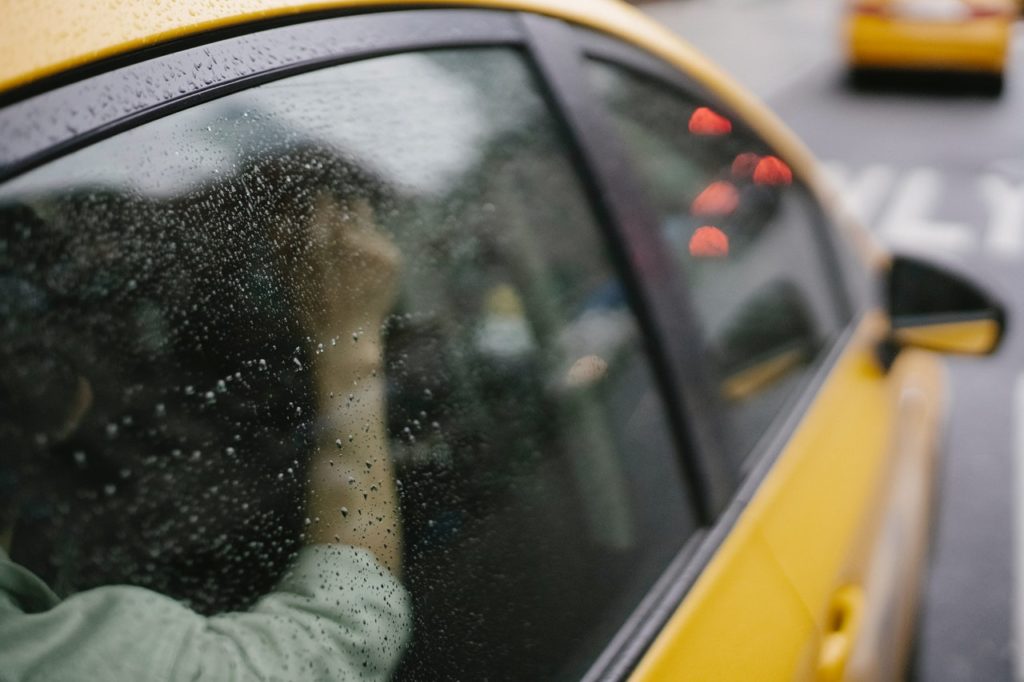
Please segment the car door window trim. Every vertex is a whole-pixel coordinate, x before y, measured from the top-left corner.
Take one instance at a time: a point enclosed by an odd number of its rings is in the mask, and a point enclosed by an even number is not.
[[[522,45],[523,31],[515,13],[504,11],[468,9],[421,9],[370,13],[274,26],[254,33],[223,38],[154,57],[144,50],[139,54],[150,59],[125,65],[12,102],[0,110],[0,183],[56,157],[170,113],[253,86],[306,71],[391,53],[451,47]]]
[[[703,378],[682,349],[696,347],[695,326],[686,324],[687,316],[677,315],[685,292],[667,255],[659,249],[651,228],[655,220],[649,206],[639,200],[635,180],[607,120],[593,98],[585,82],[584,55],[577,45],[576,32],[561,20],[523,14],[523,18],[534,59],[557,101],[555,108],[562,113],[581,154],[594,187],[596,201],[614,226],[609,235],[615,248],[623,253],[623,263],[654,358],[677,436],[682,466],[694,488],[694,498],[700,503],[703,523],[710,523],[727,502],[738,482],[723,453],[717,453],[715,431],[718,422],[705,403],[697,398],[694,388]],[[646,277],[637,276],[642,267]]]

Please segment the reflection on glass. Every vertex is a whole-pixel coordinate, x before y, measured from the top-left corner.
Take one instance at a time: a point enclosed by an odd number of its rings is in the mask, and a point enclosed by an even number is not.
[[[524,63],[513,50],[477,50],[391,56],[292,77],[182,111],[59,160],[0,187],[0,435],[7,451],[0,465],[0,525],[11,561],[0,561],[0,670],[15,677],[41,664],[57,679],[71,669],[91,679],[144,679],[170,669],[181,678],[378,679],[547,679],[581,674],[694,528],[663,414],[634,321],[556,129]]]
[[[792,169],[740,123],[678,91],[617,66],[595,61],[590,68],[592,83],[609,108],[614,123],[643,182],[645,193],[659,215],[663,237],[674,252],[688,283],[701,328],[711,380],[717,385],[725,427],[726,449],[740,464],[809,375],[810,366],[842,325],[815,232],[817,216],[809,196],[793,183]]]

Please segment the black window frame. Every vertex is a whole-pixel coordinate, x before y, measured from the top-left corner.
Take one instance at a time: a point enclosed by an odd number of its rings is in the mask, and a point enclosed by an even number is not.
[[[789,190],[798,193],[801,204],[806,210],[810,230],[815,238],[815,247],[823,262],[832,300],[842,321],[840,331],[814,362],[807,382],[796,394],[787,399],[744,460],[735,493],[741,500],[749,497],[742,491],[749,489],[752,482],[758,484],[778,457],[844,349],[866,311],[863,302],[858,303],[840,253],[840,237],[824,207],[824,203],[815,193],[811,185],[798,176]],[[705,102],[734,120],[739,120],[772,154],[785,159],[748,121],[703,84],[656,57],[618,40],[587,29],[576,29],[584,58],[622,68],[691,100]],[[602,144],[624,156],[617,162],[636,177],[641,177],[612,130]],[[691,327],[700,327],[684,283],[678,314],[684,316]],[[718,400],[707,376],[698,384],[702,390],[701,401],[714,406]],[[591,87],[589,107],[597,115],[607,115],[605,106]],[[701,342],[688,346],[685,354],[692,364],[698,355]],[[643,191],[636,191],[633,201],[645,202]],[[714,419],[720,421],[724,418],[716,404]],[[704,373],[704,365],[697,360],[694,371]],[[655,215],[654,206],[646,206],[647,215]],[[581,72],[578,77],[589,84],[586,72]],[[702,453],[704,457],[722,455],[716,451],[712,453]],[[646,229],[657,230],[655,219]]]
[[[729,503],[737,484],[735,473],[724,466],[725,458],[714,452],[713,419],[703,411],[692,386],[700,377],[677,349],[679,339],[693,335],[693,327],[678,316],[673,292],[682,291],[666,254],[660,252],[647,227],[654,216],[631,192],[635,182],[619,154],[602,146],[603,122],[585,114],[589,96],[577,80],[584,57],[572,28],[559,20],[507,10],[454,8],[379,9],[323,12],[245,24],[191,36],[91,64],[0,94],[0,183],[95,142],[212,99],[300,73],[385,55],[434,49],[507,46],[520,49],[528,59],[556,120],[564,127],[572,161],[626,289],[631,308],[641,329],[674,439],[686,491],[701,527],[682,542],[679,552],[589,670],[585,679],[624,679],[635,666],[723,540],[712,525]],[[638,276],[641,264],[651,277]]]
[[[773,467],[866,316],[870,302],[857,297],[839,251],[843,246],[834,222],[813,185],[797,177],[793,188],[801,193],[830,284],[831,294],[843,323],[838,334],[816,360],[803,387],[784,404],[743,464],[743,470],[720,471],[725,454],[714,440],[716,430],[722,428],[722,413],[708,407],[714,403],[710,380],[699,358],[698,323],[687,287],[680,277],[646,269],[640,281],[657,310],[655,315],[673,335],[662,338],[662,348],[688,383],[680,408],[687,416],[689,433],[695,433],[688,454],[703,485],[724,485],[724,489],[713,489],[708,496],[710,518],[706,529],[688,544],[686,560],[678,562],[650,594],[592,670],[587,679],[624,679],[634,668],[720,546]],[[650,246],[657,231],[656,211],[640,190],[640,174],[636,171],[616,133],[606,107],[592,87],[585,67],[588,59],[620,66],[691,98],[696,97],[746,125],[774,153],[784,159],[758,130],[712,92],[711,88],[658,57],[613,36],[552,19],[531,16],[529,24],[536,33],[537,52],[566,114],[609,205],[609,211],[627,237]]]

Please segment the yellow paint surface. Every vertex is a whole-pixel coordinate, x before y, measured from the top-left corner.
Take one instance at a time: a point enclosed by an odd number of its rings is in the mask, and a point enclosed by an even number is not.
[[[922,354],[914,357],[911,369],[883,373],[873,354],[874,345],[885,335],[885,319],[879,314],[866,319],[827,379],[797,430],[719,550],[636,671],[633,680],[815,680],[820,644],[828,633],[836,593],[847,586],[878,583],[872,572],[888,577],[903,560],[914,569],[895,582],[901,589],[920,578],[919,543],[906,543],[909,555],[895,554],[896,561],[875,562],[876,554],[893,549],[880,541],[882,530],[895,519],[908,537],[926,539],[928,497],[908,510],[892,504],[904,491],[892,489],[896,461],[911,462],[910,474],[899,479],[901,485],[923,485],[928,491],[936,430],[945,389],[936,359]],[[910,622],[899,608],[890,619],[891,594],[880,605],[868,592],[864,631],[858,639],[875,642],[877,629],[893,629],[888,648],[905,640]],[[903,413],[901,406],[908,381],[930,386],[929,391],[918,391],[928,409]],[[793,615],[798,605],[816,629],[810,632]],[[914,589],[899,597],[913,603]],[[779,575],[784,576],[790,594],[779,585]]]
[[[847,28],[850,63],[855,66],[868,67],[936,68],[985,71],[999,73],[1003,71],[1013,23],[1011,18],[1001,16],[964,22],[929,22],[897,20],[879,16],[853,15],[847,21]]]

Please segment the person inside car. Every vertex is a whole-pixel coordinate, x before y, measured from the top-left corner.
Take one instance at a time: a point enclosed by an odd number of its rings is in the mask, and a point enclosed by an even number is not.
[[[155,267],[112,249],[102,234],[91,239],[89,211],[75,210],[74,230],[61,228],[59,206],[46,222],[28,205],[3,209],[0,227],[7,249],[0,256],[5,319],[0,337],[0,436],[9,449],[0,465],[0,665],[4,680],[284,680],[389,679],[410,632],[410,600],[399,579],[401,542],[395,485],[387,444],[381,328],[396,296],[398,253],[376,223],[373,186],[366,174],[318,149],[304,149],[283,158],[254,161],[232,179],[172,200],[103,202],[102,218],[143,234],[148,260],[161,257],[152,244],[166,243],[166,223],[204,212],[232,222],[198,221],[189,244]],[[49,557],[19,551],[19,535],[49,547]],[[241,335],[261,357],[246,357],[231,342]],[[120,266],[127,273],[116,287],[96,284],[101,277],[117,280]],[[179,329],[212,329],[199,342]],[[265,187],[255,201],[246,188]]]

